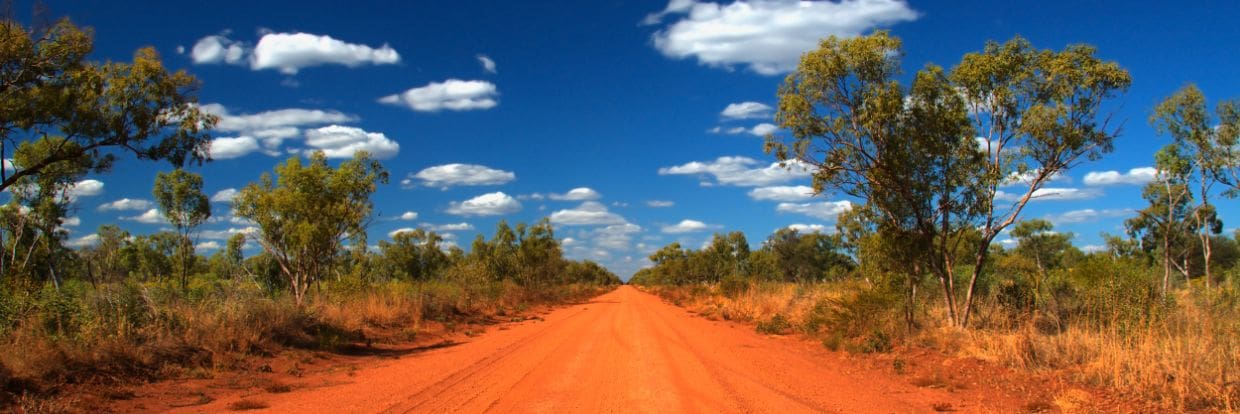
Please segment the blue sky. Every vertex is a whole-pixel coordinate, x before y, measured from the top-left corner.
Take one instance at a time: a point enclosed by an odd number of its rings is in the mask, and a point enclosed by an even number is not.
[[[187,69],[204,82],[198,96],[208,109],[224,116],[214,149],[217,160],[201,168],[209,194],[242,187],[297,151],[319,148],[340,156],[362,147],[382,156],[393,180],[373,197],[378,215],[370,230],[371,244],[402,228],[434,227],[466,247],[478,231],[489,235],[499,220],[532,222],[550,216],[570,257],[595,259],[627,278],[653,249],[674,241],[697,248],[715,232],[743,230],[755,247],[773,230],[794,224],[833,227],[839,196],[801,197],[796,186],[808,185],[808,177],[773,169],[759,137],[769,120],[777,86],[800,54],[830,34],[849,36],[885,27],[904,39],[908,73],[931,61],[949,67],[990,39],[1004,41],[1019,33],[1039,47],[1059,49],[1070,43],[1088,43],[1132,72],[1133,88],[1114,102],[1124,127],[1113,155],[1077,168],[1052,185],[1070,197],[1032,201],[1024,216],[1053,218],[1060,230],[1074,232],[1078,246],[1101,245],[1100,232],[1122,233],[1122,221],[1144,205],[1139,192],[1156,148],[1167,143],[1146,122],[1153,105],[1186,83],[1195,81],[1212,101],[1239,96],[1240,5],[1233,1],[1151,2],[1043,1],[1014,6],[987,1],[699,2],[689,1],[435,2],[148,2],[120,8],[113,1],[48,1],[50,11],[96,30],[96,59],[127,60],[137,47],[155,46],[171,69]],[[71,240],[83,244],[100,224],[117,223],[137,234],[159,231],[149,194],[155,171],[167,165],[129,161],[81,186]],[[227,202],[213,203],[216,219],[202,229],[205,251],[248,224],[230,218]],[[1227,230],[1236,228],[1235,200],[1220,203]]]

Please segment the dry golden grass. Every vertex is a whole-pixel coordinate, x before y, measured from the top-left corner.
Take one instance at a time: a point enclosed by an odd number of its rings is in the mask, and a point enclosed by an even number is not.
[[[1040,329],[1031,321],[1009,324],[987,322],[986,328],[965,330],[937,325],[945,318],[933,302],[922,314],[924,326],[907,341],[962,357],[972,357],[1027,371],[1054,371],[1086,384],[1108,387],[1136,397],[1158,402],[1170,410],[1240,410],[1240,323],[1236,317],[1235,304],[1210,305],[1196,293],[1181,292],[1172,311],[1161,320],[1137,325],[1144,326],[1143,330],[1123,332],[1116,329],[1069,323],[1062,331]],[[803,333],[830,341],[834,331],[843,327],[825,326],[814,329],[815,308],[819,303],[842,300],[866,288],[856,281],[801,285],[782,283],[755,283],[745,292],[728,297],[722,294],[718,286],[676,287],[644,287],[705,317],[763,323],[780,314]],[[1082,405],[1079,395],[1065,395],[1056,404],[1062,407]],[[875,324],[897,339],[905,333],[891,325]],[[977,309],[978,314],[999,314],[993,309]]]
[[[469,285],[439,281],[425,282],[392,282],[374,285],[346,284],[314,292],[306,306],[298,307],[285,295],[273,297],[243,283],[221,282],[206,294],[190,301],[180,296],[179,290],[158,286],[129,285],[122,288],[80,288],[56,316],[45,311],[35,312],[0,334],[0,409],[17,404],[39,408],[37,401],[57,402],[56,392],[66,384],[86,382],[119,383],[175,377],[209,378],[221,371],[245,368],[255,356],[269,356],[290,347],[331,351],[347,346],[412,340],[430,318],[449,325],[460,320],[474,321],[537,304],[583,299],[600,293],[607,288],[592,286],[566,286],[546,289],[536,294],[509,282]]]

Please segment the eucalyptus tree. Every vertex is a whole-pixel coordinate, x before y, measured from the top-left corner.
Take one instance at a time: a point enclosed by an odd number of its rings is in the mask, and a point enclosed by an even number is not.
[[[1210,287],[1213,276],[1211,265],[1213,252],[1211,239],[1222,232],[1222,223],[1218,218],[1215,206],[1209,202],[1213,185],[1220,182],[1230,185],[1229,173],[1233,174],[1237,163],[1236,144],[1237,122],[1235,102],[1225,102],[1219,105],[1218,112],[1221,123],[1216,126],[1207,108],[1205,96],[1196,85],[1189,84],[1168,97],[1157,105],[1150,120],[1158,133],[1170,135],[1180,151],[1190,164],[1190,181],[1195,181],[1198,204],[1193,208],[1192,214],[1202,252],[1206,288]],[[1226,194],[1234,196],[1234,191]]]
[[[912,247],[926,249],[923,271],[933,272],[941,283],[950,324],[967,326],[977,281],[988,259],[990,242],[1018,219],[1024,207],[1054,177],[1082,161],[1093,160],[1110,151],[1118,130],[1110,130],[1101,105],[1130,84],[1129,74],[1113,62],[1098,59],[1092,46],[1072,45],[1061,51],[1037,50],[1020,37],[1002,44],[989,42],[981,52],[967,54],[949,73],[931,64],[916,73],[907,89],[897,79],[900,74],[901,40],[883,31],[851,39],[828,38],[802,57],[798,67],[779,89],[778,126],[791,132],[791,140],[768,136],[766,149],[782,161],[795,161],[812,166],[815,192],[839,192],[863,199],[877,214],[879,232],[908,241]],[[956,270],[961,250],[971,250],[971,266],[963,303],[957,299]],[[1011,195],[999,189],[1018,185],[1022,190]]]
[[[8,157],[21,146],[36,142],[46,142],[46,148],[38,156],[12,162],[0,171],[0,192],[14,185],[25,177],[43,174],[62,162],[82,165],[94,173],[108,170],[119,156],[127,153],[145,160],[166,160],[177,166],[207,160],[210,137],[206,131],[216,123],[215,117],[199,110],[194,93],[199,82],[185,71],[167,72],[153,48],[138,49],[130,63],[120,62],[99,63],[86,60],[93,47],[93,34],[64,19],[45,27],[27,28],[11,18],[0,18],[0,137],[0,157],[8,163]]]
[[[0,275],[9,276],[21,274],[28,278],[39,276],[33,273],[46,272],[49,280],[58,288],[62,277],[57,271],[57,260],[63,253],[63,243],[68,233],[62,226],[70,211],[73,202],[78,181],[90,168],[90,163],[82,158],[49,164],[39,175],[25,175],[14,180],[10,189],[11,197],[2,232],[6,241],[6,255],[0,255]],[[18,165],[27,165],[57,150],[58,144],[51,140],[23,141],[16,149],[12,162]],[[36,262],[43,262],[40,266],[30,267]]]
[[[202,190],[203,180],[199,174],[191,173],[179,168],[169,173],[158,172],[152,192],[165,218],[177,231],[179,238],[176,254],[178,258],[181,287],[185,290],[188,286],[188,275],[191,261],[194,257],[194,242],[191,238],[194,229],[207,220],[211,215],[209,198]]]
[[[1125,224],[1129,235],[1140,240],[1142,251],[1157,252],[1161,259],[1164,272],[1161,291],[1164,297],[1168,294],[1173,267],[1182,273],[1187,283],[1190,274],[1188,240],[1196,232],[1195,223],[1191,218],[1190,206],[1193,196],[1189,187],[1192,170],[1191,161],[1180,153],[1180,145],[1173,143],[1165,146],[1156,153],[1155,164],[1158,172],[1154,180],[1144,187],[1143,196],[1150,204],[1138,212],[1137,216],[1127,220]]]
[[[379,184],[388,182],[388,174],[379,162],[363,151],[357,152],[353,158],[343,162],[335,169],[328,165],[326,156],[320,151],[312,154],[307,162],[296,156],[275,167],[275,178],[265,173],[258,183],[251,183],[240,192],[234,202],[236,216],[252,220],[257,224],[258,230],[254,238],[279,266],[280,274],[285,278],[297,304],[301,305],[311,284],[330,270],[346,238],[356,239],[365,231],[374,207],[370,197]]]

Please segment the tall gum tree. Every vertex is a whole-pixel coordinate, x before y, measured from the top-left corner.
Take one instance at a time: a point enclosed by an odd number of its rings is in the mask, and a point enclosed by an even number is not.
[[[1150,122],[1159,134],[1169,135],[1178,149],[1190,164],[1188,181],[1195,181],[1198,204],[1193,208],[1192,214],[1202,251],[1205,288],[1210,289],[1213,276],[1211,264],[1213,252],[1211,238],[1222,232],[1222,224],[1210,199],[1215,183],[1230,184],[1229,173],[1233,174],[1238,160],[1235,153],[1237,127],[1236,102],[1232,101],[1220,103],[1217,110],[1219,124],[1215,125],[1207,107],[1205,96],[1196,85],[1188,84],[1158,104],[1150,118]],[[1224,195],[1235,196],[1235,191],[1228,191]]]
[[[201,175],[188,172],[179,168],[171,172],[157,174],[152,192],[166,220],[176,229],[180,239],[176,249],[178,259],[181,286],[183,290],[188,288],[188,275],[194,255],[194,240],[190,238],[194,230],[211,216],[210,199],[202,192],[203,180]]]
[[[1102,104],[1127,88],[1132,79],[1118,64],[1097,58],[1093,47],[1073,44],[1061,51],[1037,50],[1019,36],[1005,43],[989,42],[981,52],[967,54],[949,73],[931,64],[917,73],[907,90],[896,79],[900,72],[901,42],[883,30],[851,39],[827,38],[817,50],[806,53],[780,89],[776,124],[792,133],[790,140],[769,135],[766,148],[782,161],[797,160],[813,166],[815,192],[839,192],[865,200],[877,213],[879,232],[901,236],[925,252],[922,271],[934,272],[942,285],[949,323],[960,326],[968,324],[975,288],[988,259],[990,243],[1007,227],[1016,222],[1025,206],[1052,178],[1085,160],[1096,160],[1109,151],[1119,130],[1110,128]],[[957,297],[956,273],[960,255],[972,256],[962,304]],[[1021,187],[1019,193],[1009,194],[999,188]]]

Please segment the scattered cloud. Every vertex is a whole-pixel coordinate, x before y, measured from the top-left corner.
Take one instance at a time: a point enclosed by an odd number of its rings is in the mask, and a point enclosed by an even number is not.
[[[68,240],[65,244],[66,246],[74,248],[83,248],[93,246],[99,243],[100,237],[96,234],[89,234],[80,237]]]
[[[814,192],[812,187],[800,185],[801,186],[778,186],[762,187],[756,188],[748,192],[748,196],[755,200],[783,201],[788,202],[808,200],[813,197]]]
[[[587,187],[577,187],[563,194],[557,194],[553,193],[548,196],[551,200],[568,201],[579,201],[598,200],[602,196],[596,191]]]
[[[72,199],[76,199],[84,197],[96,196],[102,194],[104,187],[104,183],[100,181],[92,179],[87,179],[76,182],[73,187],[69,191],[69,195]]]
[[[624,251],[630,248],[633,236],[639,233],[643,230],[641,226],[629,223],[611,225],[599,228],[593,231],[590,235],[594,245],[604,249],[608,249],[620,251]]]
[[[790,224],[787,228],[803,234],[808,233],[820,233],[827,234],[832,232],[836,229],[820,224]]]
[[[199,236],[205,239],[212,240],[226,240],[237,234],[244,234],[249,235],[257,233],[258,229],[252,226],[246,226],[248,227],[236,228],[230,228],[223,230],[203,230],[199,232]]]
[[[672,201],[664,200],[647,200],[646,205],[653,208],[667,208],[672,207],[676,204]]]
[[[314,109],[291,108],[272,110],[250,114],[232,114],[224,105],[213,103],[202,105],[201,109],[205,112],[210,113],[219,117],[215,130],[230,132],[236,132],[263,137],[280,136],[290,137],[298,135],[296,127],[356,122],[357,117],[337,111],[329,111]]]
[[[218,160],[238,158],[260,150],[258,140],[249,136],[241,136],[239,137],[231,137],[215,138],[211,140],[209,151],[211,158]]]
[[[1102,192],[1095,189],[1063,188],[1056,188],[1048,187],[1035,190],[1032,194],[1030,201],[1074,200],[1083,200],[1096,198],[1102,195]],[[999,201],[1008,201],[1015,202],[1020,200],[1024,193],[1009,193],[1002,191],[997,191],[994,198]]]
[[[214,193],[210,198],[210,202],[231,203],[236,196],[240,192],[234,188],[225,188]]]
[[[720,228],[723,226],[708,224],[699,221],[690,219],[686,219],[676,224],[664,226],[661,229],[663,233],[674,234],[679,234],[701,232]]]
[[[456,186],[468,186],[501,185],[515,180],[515,173],[474,164],[454,163],[429,167],[407,177],[401,184],[407,187],[413,187],[415,179],[425,186],[445,189]]]
[[[498,93],[495,85],[487,81],[450,79],[443,82],[433,82],[425,86],[410,89],[404,92],[383,97],[379,99],[380,103],[406,106],[415,111],[424,112],[437,112],[442,110],[461,111],[490,109],[498,105],[497,99]]]
[[[657,172],[661,175],[694,175],[702,177],[708,176],[713,177],[713,181],[705,180],[701,181],[702,185],[765,186],[806,178],[810,176],[810,170],[804,163],[793,161],[786,163],[786,167],[781,167],[779,162],[772,163],[764,167],[755,167],[761,163],[751,158],[740,156],[721,157],[713,161],[705,162],[696,161],[677,166],[660,168]]]
[[[1081,223],[1092,222],[1107,218],[1115,218],[1131,216],[1135,214],[1135,210],[1129,208],[1096,210],[1091,208],[1074,210],[1056,214],[1048,215],[1046,219],[1057,225],[1072,223]]]
[[[269,33],[262,36],[253,50],[250,65],[252,70],[277,69],[283,74],[293,75],[303,68],[331,64],[336,64],[352,67],[367,65],[395,64],[400,62],[399,54],[386,43],[376,49],[366,45],[349,43],[324,35],[317,35],[306,33]]]
[[[1102,252],[1107,250],[1107,247],[1104,245],[1099,245],[1093,244],[1095,245],[1088,245],[1080,246],[1080,250],[1085,253],[1090,254],[1088,253]]]
[[[592,225],[613,225],[626,223],[625,219],[617,214],[610,212],[606,206],[600,203],[593,201],[586,201],[576,208],[559,210],[550,215],[550,220],[553,224],[569,226]]]
[[[480,64],[487,73],[493,74],[497,74],[497,66],[494,60],[488,56],[484,54],[480,54],[476,56],[476,57]]]
[[[411,211],[407,211],[398,216],[398,219],[404,221],[412,221],[417,219],[418,213]]]
[[[365,151],[371,154],[375,159],[386,159],[395,156],[399,151],[399,144],[385,136],[383,133],[366,131],[359,128],[336,125],[332,125],[305,131],[306,144],[316,151],[323,151],[328,158],[352,158],[357,151]]]
[[[471,199],[460,202],[452,202],[446,212],[449,214],[467,216],[494,216],[514,213],[520,210],[522,207],[520,202],[514,198],[502,192],[494,192],[477,196]]]
[[[411,233],[416,231],[416,229],[409,227],[399,228],[394,230],[387,233],[388,238],[393,238],[397,235],[401,233]]]
[[[1112,171],[1091,172],[1087,173],[1083,181],[1085,185],[1094,186],[1126,184],[1137,185],[1144,184],[1154,179],[1157,174],[1157,169],[1152,167],[1141,167],[1130,169],[1127,173],[1111,170]]]
[[[75,217],[66,217],[61,220],[61,226],[66,227],[75,227],[80,226],[81,222],[80,217],[73,216]]]
[[[916,19],[919,15],[902,0],[843,0],[837,1],[739,0],[726,5],[709,2],[672,0],[663,11],[649,15],[643,20],[644,24],[660,24],[669,16],[681,16],[652,35],[653,46],[667,57],[675,59],[694,58],[703,65],[726,68],[743,66],[759,74],[774,75],[793,70],[802,54],[816,47],[820,39],[830,36],[853,37],[873,29]]]
[[[782,213],[795,213],[826,220],[834,220],[839,214],[847,211],[852,208],[852,203],[846,200],[840,201],[830,201],[807,203],[781,203],[777,205],[776,211]]]
[[[1016,185],[1029,186],[1039,173],[1040,169],[1032,169],[1023,173],[1013,172],[1000,184],[1003,186],[1014,186]],[[1054,182],[1067,182],[1071,180],[1061,172],[1058,172],[1053,174],[1043,182],[1045,183]]]
[[[196,64],[218,64],[223,63],[235,65],[243,65],[247,63],[249,49],[242,43],[228,39],[229,32],[225,31],[220,34],[206,36],[200,39],[195,43],[190,52],[192,61]],[[178,47],[179,53],[183,53],[183,48]]]
[[[740,127],[740,126],[728,128],[717,126],[708,130],[707,132],[715,134],[723,134],[732,135],[747,134],[762,137],[775,132],[778,131],[778,127],[773,124],[767,123],[762,123],[750,128]]]
[[[229,159],[242,157],[254,152],[262,152],[271,156],[283,154],[279,149],[285,140],[302,137],[302,128],[321,125],[347,123],[356,121],[357,117],[336,111],[327,111],[315,109],[290,108],[266,111],[252,114],[234,114],[221,104],[203,104],[201,110],[219,117],[215,130],[236,133],[237,136],[212,139],[210,150],[212,157],[216,159]]]
[[[190,51],[193,62],[197,64],[216,64],[247,65],[253,70],[276,69],[287,75],[295,75],[303,68],[332,64],[354,67],[365,65],[395,64],[400,62],[399,54],[386,43],[377,48],[361,44],[348,43],[328,36],[305,33],[265,33],[252,48],[248,43],[229,39],[229,31],[216,35],[207,36],[198,40]]]
[[[437,233],[459,231],[469,231],[474,229],[474,226],[468,223],[462,222],[461,223],[441,224],[422,224],[422,227],[426,229]]]
[[[154,204],[148,200],[123,198],[108,203],[102,204],[97,208],[100,211],[113,211],[136,210],[140,211],[150,209]]]
[[[156,209],[152,208],[139,215],[126,217],[121,218],[124,220],[133,221],[145,224],[161,224],[166,223],[165,219],[161,213]]]
[[[748,102],[734,103],[730,104],[721,112],[720,116],[726,119],[752,119],[771,118],[773,110],[771,106],[758,102],[746,101]]]
[[[199,243],[195,245],[195,250],[198,252],[202,252],[216,250],[220,249],[222,246],[216,241],[205,241]]]

